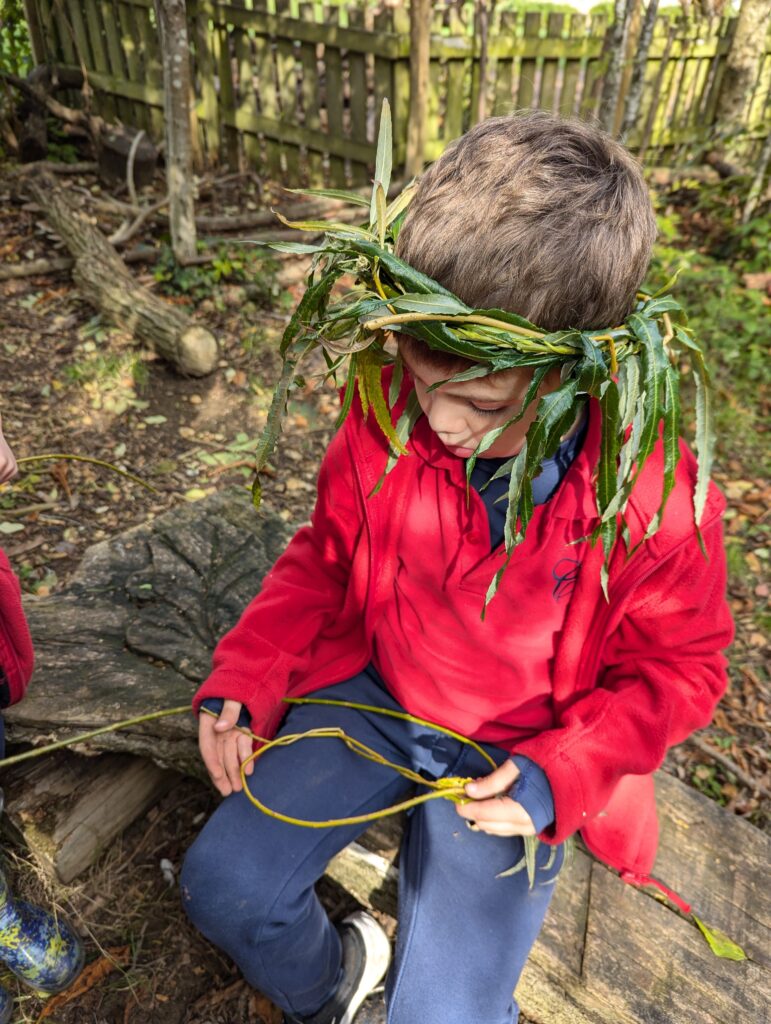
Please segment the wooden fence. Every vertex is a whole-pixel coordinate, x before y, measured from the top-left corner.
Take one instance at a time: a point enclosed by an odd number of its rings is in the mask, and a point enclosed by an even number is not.
[[[381,8],[296,0],[188,0],[197,146],[201,161],[253,167],[288,184],[359,184],[369,180],[373,166],[377,113],[387,95],[393,110],[396,165],[404,160],[409,106],[409,16],[404,7]],[[480,44],[471,19],[458,13],[458,7],[436,4],[432,29],[427,160],[476,121],[481,88],[487,115],[533,106],[588,118],[597,111],[602,82],[605,17],[493,10],[483,82],[480,73]],[[152,0],[25,0],[37,60],[86,70],[94,111],[163,138],[162,68]],[[657,23],[647,65],[639,120],[627,143],[654,162],[669,162],[709,135],[734,23],[726,19],[675,22],[662,16]],[[768,46],[752,95],[748,97],[746,125],[758,137],[766,134],[771,88],[771,50]]]

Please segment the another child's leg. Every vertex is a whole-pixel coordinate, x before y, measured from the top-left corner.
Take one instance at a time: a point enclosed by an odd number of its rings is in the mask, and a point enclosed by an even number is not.
[[[199,929],[234,959],[248,981],[293,1016],[310,1016],[331,997],[337,986],[341,968],[340,939],[315,895],[314,886],[332,856],[363,832],[365,826],[312,829],[282,823],[263,814],[241,792],[224,799],[188,853],[181,878],[183,906]],[[368,813],[404,799],[412,784],[390,769],[368,762],[335,739],[311,739],[268,751],[256,764],[248,786],[267,806],[298,818],[322,820]],[[404,760],[375,721],[354,710],[309,705],[293,708],[280,732],[302,732],[312,728],[335,725],[398,763]],[[356,680],[336,686],[327,696],[378,704],[378,691],[364,674]]]
[[[562,861],[561,850],[551,868],[544,870],[551,848],[540,845],[535,885],[530,890],[526,870],[504,878],[496,877],[523,857],[523,843],[519,837],[503,838],[468,829],[449,801],[437,800],[426,803],[412,813],[400,860],[399,923],[395,959],[387,984],[388,1023],[398,1024],[517,1024],[518,1008],[512,994],[531,948],[539,932],[554,889],[553,879]],[[459,767],[458,774],[483,774],[477,765]]]

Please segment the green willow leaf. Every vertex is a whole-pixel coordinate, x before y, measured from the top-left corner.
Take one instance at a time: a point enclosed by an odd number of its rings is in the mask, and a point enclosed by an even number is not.
[[[597,475],[596,494],[598,512],[602,518],[617,493],[617,462],[621,444],[618,388],[613,381],[608,381],[600,399],[600,407],[602,415],[600,453]]]
[[[702,933],[713,952],[718,957],[735,961],[740,961],[749,959],[742,948],[719,929],[709,927],[693,913],[693,919],[699,929]]]
[[[376,227],[378,240],[381,247],[384,246],[387,226],[386,223],[386,197],[381,183],[377,181],[374,187],[374,198],[376,217]]]
[[[316,253],[324,251],[325,246],[320,244],[318,245],[295,242],[284,242],[278,241],[276,242],[269,242],[257,243],[279,252],[299,254],[305,254]]]
[[[390,106],[386,98],[382,103],[376,154],[374,185],[372,199],[370,206],[370,226],[374,227],[378,221],[378,214],[376,197],[378,185],[382,188],[384,199],[389,189],[392,170],[392,154],[393,150],[391,117]]]
[[[679,436],[680,420],[679,374],[676,368],[669,365],[665,377],[665,389],[666,393],[663,438],[664,464],[664,475],[662,496],[659,507],[648,526],[644,539],[646,540],[655,535],[660,526],[667,500],[674,486],[676,469],[680,456]]]
[[[404,365],[401,352],[397,350],[391,382],[389,390],[389,404],[392,408],[396,406],[401,391],[404,375]]]
[[[388,207],[386,211],[386,225],[390,228],[400,216],[405,213],[409,204],[414,197],[418,187],[417,183],[410,183]]]
[[[409,394],[405,408],[398,420],[395,427],[395,431],[401,442],[405,447],[415,425],[423,413],[416,394],[414,390]],[[399,454],[395,449],[391,449],[383,474],[369,495],[371,497],[378,493],[382,487],[388,474],[394,469],[398,461]]]
[[[583,357],[574,373],[578,381],[578,388],[596,398],[599,397],[601,384],[609,380],[609,371],[601,352],[598,347],[587,335],[583,334],[581,340],[583,351]]]
[[[274,211],[278,219],[286,226],[297,230],[316,233],[323,232],[337,232],[344,236],[348,235],[370,239],[372,234],[365,229],[352,224],[339,223],[323,220],[299,221],[289,221],[279,211]]]
[[[284,191],[295,194],[316,197],[327,198],[347,202],[351,204],[370,208],[370,199],[353,192],[345,190],[333,189],[317,189],[285,188]]]

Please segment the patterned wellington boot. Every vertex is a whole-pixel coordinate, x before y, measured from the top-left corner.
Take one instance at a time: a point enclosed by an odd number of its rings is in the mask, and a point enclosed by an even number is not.
[[[10,1024],[13,1005],[13,998],[9,992],[4,987],[0,986],[0,1024]]]
[[[38,906],[13,899],[3,873],[0,869],[0,960],[17,976],[36,990],[52,994],[66,989],[83,969],[84,950],[80,939],[67,922]],[[0,1024],[5,1019],[0,1015]]]

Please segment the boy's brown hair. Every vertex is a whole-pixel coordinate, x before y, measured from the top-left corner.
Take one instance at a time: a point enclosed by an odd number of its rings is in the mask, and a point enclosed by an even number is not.
[[[454,142],[424,174],[397,241],[396,255],[436,280],[473,308],[500,308],[521,314],[546,330],[611,327],[622,323],[634,306],[636,292],[647,269],[656,232],[655,217],[640,166],[623,146],[596,126],[538,111],[528,111],[485,120]]]

